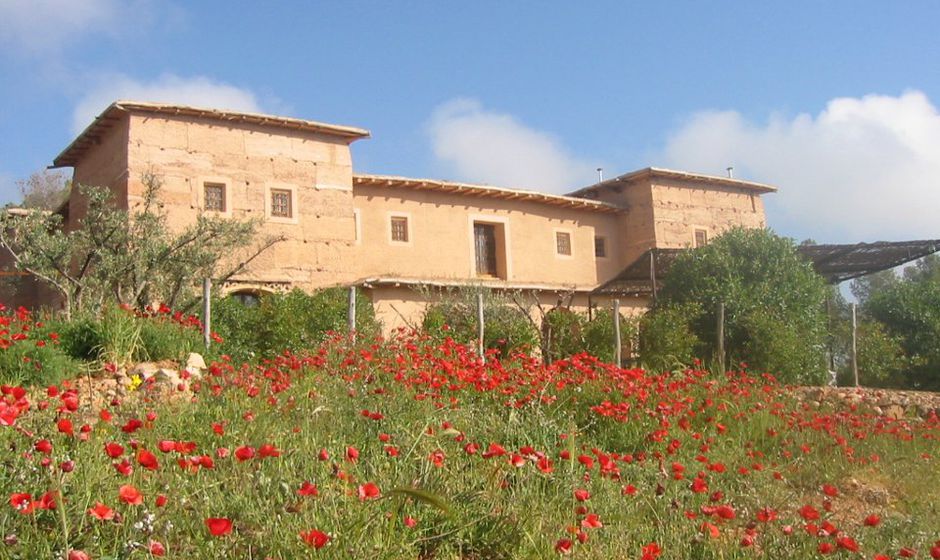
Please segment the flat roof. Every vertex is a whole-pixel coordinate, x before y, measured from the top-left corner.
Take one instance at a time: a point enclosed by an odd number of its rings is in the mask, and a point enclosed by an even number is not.
[[[485,197],[505,200],[528,201],[566,208],[573,208],[606,213],[616,213],[624,210],[618,206],[600,201],[562,195],[557,195],[528,190],[430,179],[411,178],[396,176],[365,174],[353,174],[353,185],[408,188],[412,189]]]
[[[305,131],[346,138],[352,141],[370,136],[370,132],[364,129],[348,126],[328,124],[309,120],[255,113],[203,108],[181,105],[119,100],[110,105],[54,159],[52,167],[74,166],[90,147],[98,143],[102,135],[119,121],[126,114],[152,114],[172,116],[183,116],[208,119],[226,123],[244,123],[284,129]]]
[[[760,193],[771,193],[776,192],[777,188],[771,185],[728,177],[724,177],[653,167],[646,167],[583,188],[570,193],[566,196],[579,197],[587,196],[591,193],[604,188],[632,182],[636,180],[655,177],[660,177],[709,183],[715,185],[731,187],[754,191]]]

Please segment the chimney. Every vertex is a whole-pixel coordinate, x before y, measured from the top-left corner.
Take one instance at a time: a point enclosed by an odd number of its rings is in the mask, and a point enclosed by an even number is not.
[[[603,168],[601,167],[597,167],[596,170],[598,174],[598,182],[603,182]]]
[[[730,166],[726,168],[728,178],[734,178],[733,171],[734,173],[734,167],[732,166]]]

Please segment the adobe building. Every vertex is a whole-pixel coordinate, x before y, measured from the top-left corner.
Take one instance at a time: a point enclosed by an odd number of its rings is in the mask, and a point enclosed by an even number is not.
[[[160,194],[172,227],[181,227],[205,213],[235,218],[261,218],[260,235],[282,235],[286,239],[268,249],[222,287],[225,293],[256,293],[353,285],[364,287],[386,329],[419,323],[426,301],[416,288],[483,285],[499,289],[522,290],[552,307],[563,294],[580,310],[606,301],[593,292],[655,249],[674,249],[700,245],[732,226],[760,228],[766,225],[762,195],[776,191],[772,186],[740,180],[649,167],[576,190],[565,196],[517,189],[434,180],[356,173],[350,147],[354,141],[370,137],[366,130],[292,118],[152,103],[118,101],[109,106],[54,161],[54,167],[73,167],[73,184],[108,186],[123,208],[132,208],[143,192],[142,176],[149,171],[163,180]],[[73,195],[66,210],[66,228],[76,228],[83,212],[81,199]],[[620,294],[623,305],[638,312],[646,308],[648,293]]]

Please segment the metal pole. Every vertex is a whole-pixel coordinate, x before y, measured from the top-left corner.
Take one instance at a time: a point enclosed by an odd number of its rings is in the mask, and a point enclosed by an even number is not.
[[[347,321],[348,332],[354,342],[355,341],[356,335],[356,286],[350,286],[348,298]]]
[[[651,291],[653,302],[656,303],[657,297],[657,283],[656,279],[655,258],[655,248],[650,250],[650,267],[651,287]]]
[[[478,355],[482,358],[484,358],[484,309],[483,294],[478,292],[477,297],[477,311],[478,333],[478,341],[477,339],[478,347]]]
[[[203,325],[204,343],[207,350],[210,347],[211,339],[211,278],[205,278],[203,282]]]
[[[852,367],[855,387],[859,387],[859,380],[857,362],[857,304],[853,302],[851,307],[852,315]]]
[[[614,335],[614,360],[617,367],[620,367],[622,363],[622,358],[621,354],[622,348],[621,336],[620,313],[620,304],[619,299],[613,299],[613,313]]]
[[[725,372],[725,359],[724,336],[724,318],[725,314],[724,303],[718,303],[717,320],[717,344],[719,366],[722,374]]]

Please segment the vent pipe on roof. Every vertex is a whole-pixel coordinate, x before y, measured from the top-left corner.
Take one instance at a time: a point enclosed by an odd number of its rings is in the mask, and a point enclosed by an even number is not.
[[[728,178],[732,178],[734,177],[733,173],[734,171],[734,167],[732,166],[730,166],[726,168]]]
[[[596,170],[598,174],[598,182],[603,182],[603,168],[601,167],[597,167]]]

